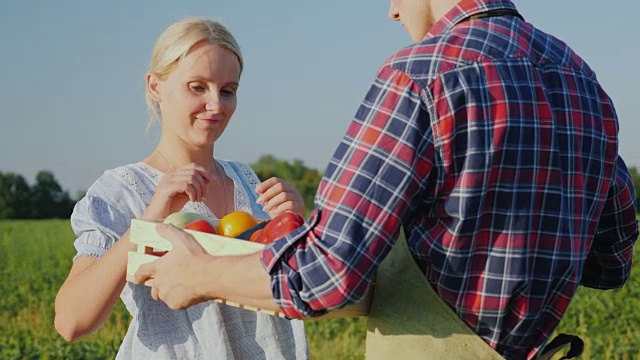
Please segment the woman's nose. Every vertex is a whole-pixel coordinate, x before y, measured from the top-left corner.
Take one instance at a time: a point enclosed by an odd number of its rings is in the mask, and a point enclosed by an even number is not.
[[[221,108],[221,101],[220,97],[215,95],[211,95],[208,99],[205,107],[207,111],[213,111],[211,112],[219,111]]]

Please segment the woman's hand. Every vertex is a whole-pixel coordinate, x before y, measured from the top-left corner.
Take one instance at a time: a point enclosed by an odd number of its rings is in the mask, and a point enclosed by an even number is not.
[[[263,205],[263,209],[273,218],[284,211],[292,211],[299,214],[304,217],[305,215],[305,204],[298,190],[291,184],[277,177],[272,177],[257,185],[255,189],[259,196],[256,203]]]
[[[178,168],[174,173],[166,174],[161,178],[151,202],[143,214],[142,219],[152,220],[155,219],[164,219],[170,214],[181,210],[188,201],[192,201],[197,202],[205,199],[207,186],[212,180],[211,176],[202,166],[192,163]]]

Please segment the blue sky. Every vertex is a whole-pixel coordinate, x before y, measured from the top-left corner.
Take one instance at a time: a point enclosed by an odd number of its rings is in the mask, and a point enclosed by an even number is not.
[[[253,162],[266,153],[285,160],[300,159],[308,166],[323,169],[367,89],[379,65],[396,50],[410,43],[410,39],[400,25],[387,19],[388,0],[326,0],[321,2],[283,1],[123,1],[96,2],[73,0],[4,0],[0,5],[0,172],[18,172],[32,184],[39,169],[52,171],[64,189],[72,194],[88,187],[105,169],[140,160],[152,151],[158,136],[158,127],[146,132],[147,114],[144,99],[144,77],[154,41],[166,26],[185,16],[209,16],[224,22],[237,38],[243,51],[246,66],[241,82],[238,109],[224,135],[216,145],[216,157]],[[640,44],[637,17],[640,5],[629,0],[616,1],[616,7],[592,0],[537,1],[515,0],[527,20],[565,41],[586,59],[615,103],[620,120],[620,151],[629,165],[640,166],[640,121],[636,121],[640,80]]]

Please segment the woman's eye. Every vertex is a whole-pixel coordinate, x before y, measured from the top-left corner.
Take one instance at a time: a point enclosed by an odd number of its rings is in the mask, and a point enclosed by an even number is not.
[[[235,96],[235,92],[234,90],[224,89],[220,91],[221,92],[223,96],[232,97],[230,96]]]
[[[190,89],[197,92],[201,92],[206,90],[204,86],[197,84],[192,84],[188,86]]]

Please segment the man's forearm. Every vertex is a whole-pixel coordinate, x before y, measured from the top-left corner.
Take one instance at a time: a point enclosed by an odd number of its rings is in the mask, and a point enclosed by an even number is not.
[[[210,299],[223,299],[262,309],[273,311],[280,311],[273,297],[270,284],[270,277],[260,263],[260,252],[239,256],[216,256],[212,257],[207,265],[207,274],[211,274],[211,276],[203,276],[203,282],[199,288],[205,292],[205,296]]]

